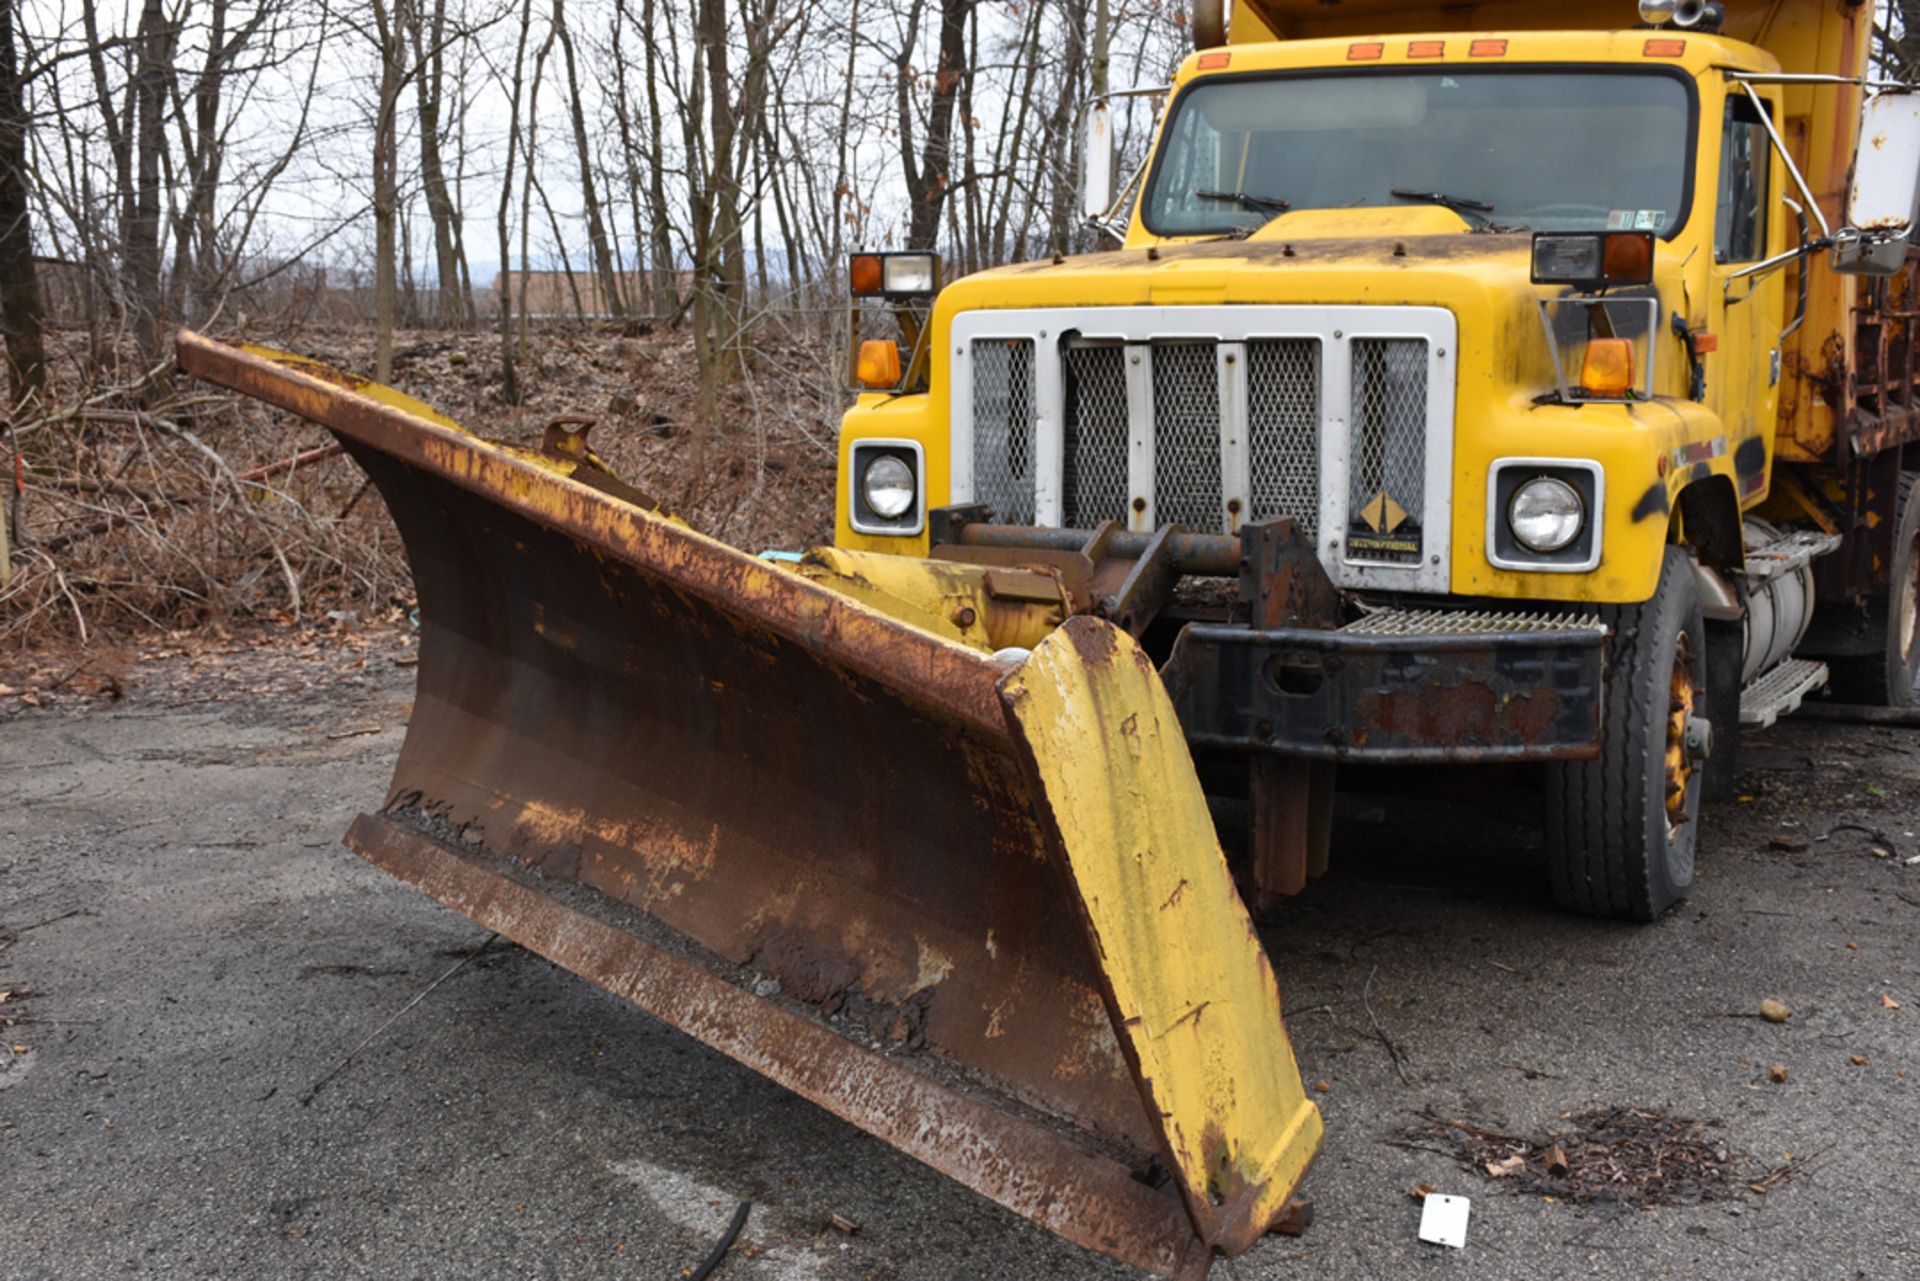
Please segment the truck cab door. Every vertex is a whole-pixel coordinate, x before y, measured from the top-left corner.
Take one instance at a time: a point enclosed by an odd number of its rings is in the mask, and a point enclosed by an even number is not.
[[[1707,374],[1707,402],[1719,415],[1725,431],[1724,448],[1733,456],[1743,508],[1764,495],[1771,458],[1780,374],[1785,270],[1773,270],[1750,278],[1736,274],[1786,247],[1788,215],[1778,201],[1780,163],[1754,102],[1741,92],[1727,95],[1721,122],[1711,295],[1707,333],[1696,340]]]

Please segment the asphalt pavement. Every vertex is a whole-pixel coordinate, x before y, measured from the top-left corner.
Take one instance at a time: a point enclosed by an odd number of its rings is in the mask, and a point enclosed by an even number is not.
[[[181,660],[135,673],[126,699],[0,711],[0,1278],[680,1278],[703,1258],[744,1200],[751,1216],[716,1279],[1136,1277],[1050,1236],[543,960],[502,942],[471,958],[486,932],[365,866],[338,842],[353,814],[379,804],[407,714],[413,669],[377,658],[363,666],[245,651],[191,668]],[[1265,928],[1302,1068],[1326,1114],[1328,1140],[1305,1185],[1316,1219],[1301,1237],[1270,1237],[1214,1277],[1920,1278],[1920,730],[1787,722],[1747,748],[1740,801],[1706,811],[1697,891],[1665,920],[1643,928],[1567,918],[1548,901],[1528,778],[1477,797],[1459,774],[1376,780],[1387,791],[1342,802],[1333,870]],[[1516,1135],[1548,1135],[1596,1107],[1690,1117],[1764,1195],[1735,1180],[1718,1200],[1648,1208],[1528,1193],[1456,1160],[1422,1113]],[[1417,1184],[1474,1199],[1466,1248],[1418,1242]],[[1790,1008],[1784,1024],[1757,1017],[1763,998]]]

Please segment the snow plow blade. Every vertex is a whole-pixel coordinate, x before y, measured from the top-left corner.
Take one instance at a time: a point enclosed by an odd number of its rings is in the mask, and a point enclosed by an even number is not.
[[[1318,1146],[1322,1119],[1300,1084],[1271,967],[1232,884],[1173,707],[1148,659],[1122,630],[1085,616],[1050,630],[1018,664],[923,625],[817,578],[749,556],[687,528],[605,473],[580,442],[539,452],[482,440],[400,393],[296,357],[180,334],[182,369],[328,426],[373,479],[398,523],[416,579],[422,633],[416,702],[385,806],[354,821],[346,841],[362,857],[481,924],[562,965],[1062,1237],[1164,1277],[1202,1277],[1214,1253],[1243,1252],[1276,1220]],[[928,616],[967,571],[928,567]]]

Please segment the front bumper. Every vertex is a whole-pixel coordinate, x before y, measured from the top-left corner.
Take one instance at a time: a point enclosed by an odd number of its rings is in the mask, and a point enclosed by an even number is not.
[[[1481,762],[1584,759],[1598,754],[1607,628],[1588,616],[1387,609],[1337,630],[1293,627],[1268,630],[1195,623],[1182,630],[1162,673],[1191,744],[1315,759],[1381,763]]]

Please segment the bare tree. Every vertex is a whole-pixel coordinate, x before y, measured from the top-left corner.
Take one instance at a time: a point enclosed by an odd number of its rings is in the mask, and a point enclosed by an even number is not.
[[[46,369],[41,301],[34,259],[28,196],[27,137],[30,128],[16,51],[14,0],[0,0],[0,332],[4,333],[8,369],[9,417],[32,404],[44,388]],[[5,573],[4,545],[0,543],[0,575]]]
[[[446,0],[432,0],[430,13],[421,3],[410,4],[408,31],[412,44],[421,162],[421,185],[433,231],[440,319],[443,324],[460,328],[472,319],[470,274],[466,265],[460,212],[446,177],[442,153],[443,108],[445,99]]]
[[[511,251],[510,226],[514,172],[521,146],[521,120],[523,80],[527,39],[531,23],[531,0],[522,0],[519,11],[517,43],[510,64],[509,125],[504,172],[500,190],[496,219],[499,266],[495,289],[500,328],[501,398],[508,404],[519,404],[524,396],[518,370],[513,298],[506,271]]]
[[[606,224],[596,190],[592,147],[589,140],[573,41],[565,21],[563,0],[554,0],[552,22],[562,50],[571,122],[579,165],[580,183],[593,268],[598,279],[605,308],[614,319],[624,319],[626,312],[621,292],[618,267],[610,247]]]

